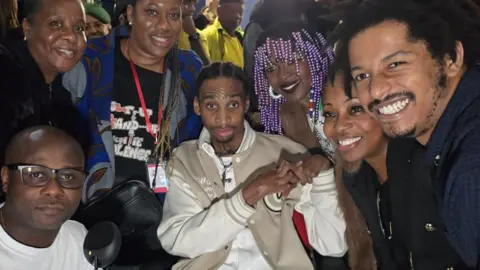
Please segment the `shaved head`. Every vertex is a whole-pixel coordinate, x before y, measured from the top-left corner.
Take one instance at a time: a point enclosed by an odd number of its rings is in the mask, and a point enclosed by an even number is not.
[[[85,159],[82,149],[78,141],[60,129],[49,126],[38,126],[25,129],[14,136],[8,144],[5,154],[6,163],[1,172],[3,190],[6,195],[5,203],[1,210],[3,219],[1,221],[8,228],[17,228],[7,232],[19,242],[36,247],[46,247],[51,245],[63,223],[71,217],[80,203],[82,188],[69,188],[62,185],[60,181],[76,179],[83,181],[85,177],[84,173]],[[46,184],[37,186],[27,183],[23,177],[42,179],[49,177]]]
[[[24,162],[23,160],[29,155],[33,154],[40,147],[51,146],[53,143],[54,147],[66,147],[70,148],[70,152],[77,158],[84,159],[84,154],[81,146],[75,139],[63,131],[57,128],[49,126],[39,126],[28,128],[15,135],[10,141],[7,146],[5,154],[5,164]]]

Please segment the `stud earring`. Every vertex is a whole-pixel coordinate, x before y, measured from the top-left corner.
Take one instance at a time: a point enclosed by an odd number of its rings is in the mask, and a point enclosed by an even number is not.
[[[269,94],[272,99],[276,100],[281,98],[282,96],[276,92],[275,91],[272,86],[269,86]]]

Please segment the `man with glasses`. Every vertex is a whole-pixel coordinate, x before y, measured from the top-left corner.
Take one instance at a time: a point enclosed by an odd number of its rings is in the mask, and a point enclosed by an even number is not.
[[[77,222],[69,220],[76,210],[80,202],[82,187],[85,179],[84,166],[84,154],[80,145],[76,140],[57,128],[51,127],[34,127],[25,130],[16,135],[10,142],[5,153],[5,165],[1,170],[1,176],[6,199],[0,210],[0,269],[31,269],[42,270],[59,269],[80,270],[93,269],[84,256],[82,247],[86,232],[85,227]]]

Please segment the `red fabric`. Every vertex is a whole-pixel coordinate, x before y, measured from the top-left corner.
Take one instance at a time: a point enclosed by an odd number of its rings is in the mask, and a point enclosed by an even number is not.
[[[294,211],[293,214],[293,221],[295,225],[297,232],[302,242],[307,249],[312,249],[312,247],[309,242],[308,237],[306,226],[306,225],[303,214],[300,213],[296,211]]]

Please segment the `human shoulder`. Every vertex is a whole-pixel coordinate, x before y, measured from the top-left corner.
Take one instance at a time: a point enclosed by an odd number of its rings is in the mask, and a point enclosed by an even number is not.
[[[198,55],[192,50],[185,50],[179,49],[178,52],[178,57],[180,64],[182,73],[187,69],[192,69],[189,71],[197,73],[201,70],[202,66],[203,68],[203,63]]]
[[[218,29],[217,25],[213,24],[209,24],[205,29],[201,30],[201,33],[204,37],[208,39],[210,38],[214,38],[218,33]]]
[[[89,39],[87,43],[87,47],[84,53],[84,57],[89,58],[101,57],[104,55],[113,53],[114,50],[115,40],[112,33],[106,36],[94,38]]]
[[[451,135],[451,143],[452,147],[450,150],[451,155],[454,159],[453,167],[457,170],[475,170],[480,168],[480,160],[478,156],[480,152],[480,121],[478,112],[472,112],[467,119],[464,119],[458,122],[459,126],[455,129]],[[480,106],[480,102],[476,105]],[[461,173],[459,171],[455,173]],[[457,130],[462,129],[464,130]]]
[[[83,253],[83,245],[85,238],[87,234],[87,230],[84,225],[76,221],[71,220],[67,220],[62,226],[59,236],[62,240],[58,242],[62,244],[57,248],[62,249],[59,251],[64,253],[66,260],[62,260],[64,267],[68,265],[68,269],[76,269],[80,270],[93,269],[93,265],[89,264]]]
[[[31,96],[30,89],[31,91],[30,80],[30,76],[34,76],[29,71],[30,66],[25,61],[22,57],[17,57],[16,53],[12,52],[8,46],[1,44],[0,47],[0,78],[2,93],[3,95],[0,104],[2,104],[1,109],[6,109],[18,104],[18,102],[26,102]]]
[[[187,141],[183,142],[177,147],[173,150],[171,159],[182,160],[186,160],[191,158],[192,154],[197,152],[198,148],[198,140],[189,140],[191,141]]]
[[[308,151],[304,146],[300,144],[295,142],[286,136],[256,132],[256,143],[264,147],[274,147],[282,150],[286,150],[290,152],[301,153],[307,153]]]
[[[0,76],[3,85],[5,80],[18,80],[25,75],[25,67],[24,62],[23,64],[21,60],[14,56],[16,55],[8,48],[10,47],[3,45],[5,44],[0,44]],[[2,89],[6,89],[6,87],[2,85]]]
[[[77,240],[81,240],[82,244],[86,236],[87,232],[87,231],[86,227],[82,224],[76,221],[72,220],[67,220],[62,226],[61,230],[62,232],[63,233],[73,237],[73,238]]]

